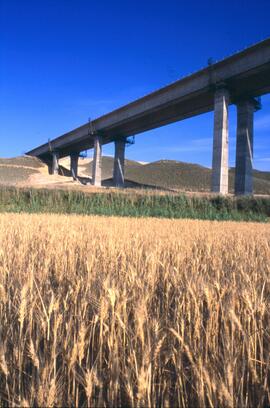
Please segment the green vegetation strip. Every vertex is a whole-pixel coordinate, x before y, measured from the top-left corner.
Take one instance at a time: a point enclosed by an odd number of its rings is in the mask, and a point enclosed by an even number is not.
[[[6,188],[0,188],[0,212],[52,213],[118,216],[143,217],[182,218],[218,220],[256,221],[265,222],[269,220],[270,214],[270,198],[262,198],[246,197],[236,198],[216,196],[210,197],[190,197],[183,194],[177,195],[157,195],[128,193],[97,193],[85,194],[84,192],[55,190],[45,190]]]

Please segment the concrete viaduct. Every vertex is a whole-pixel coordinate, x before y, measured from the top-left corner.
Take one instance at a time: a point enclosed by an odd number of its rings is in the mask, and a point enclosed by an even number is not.
[[[81,151],[94,148],[94,152],[92,181],[95,186],[100,186],[102,169],[101,161],[103,145],[114,141],[115,146],[114,169],[113,174],[114,184],[119,187],[124,187],[124,164],[126,137],[214,110],[213,154],[212,159],[212,191],[221,194],[228,194],[228,106],[234,103],[237,107],[237,136],[236,157],[235,194],[253,194],[252,173],[253,149],[253,117],[258,105],[257,97],[270,92],[270,37],[246,49],[196,72],[124,106],[81,126],[30,151],[26,154],[38,157],[48,163],[52,169],[52,173],[58,173],[58,159],[70,155],[71,161],[71,172],[75,178],[77,175],[78,159]]]

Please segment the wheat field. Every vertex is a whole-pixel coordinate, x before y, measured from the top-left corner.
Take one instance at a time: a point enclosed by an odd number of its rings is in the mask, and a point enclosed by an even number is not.
[[[72,406],[105,407],[109,406],[152,407],[266,407],[270,402],[270,229],[268,224],[176,220],[113,218],[87,216],[0,214],[0,406]]]

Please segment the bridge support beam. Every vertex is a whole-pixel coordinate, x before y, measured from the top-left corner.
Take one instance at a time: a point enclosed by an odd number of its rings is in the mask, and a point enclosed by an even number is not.
[[[94,155],[92,169],[92,184],[97,187],[101,186],[102,170],[102,140],[101,136],[97,134],[94,139]]]
[[[249,195],[253,193],[253,178],[252,174],[253,166],[253,120],[255,105],[255,101],[251,99],[237,103],[237,131],[236,154],[235,183],[235,195]]]
[[[113,182],[116,187],[123,188],[124,186],[124,176],[125,156],[125,152],[126,138],[124,137],[119,139],[115,140],[115,154],[114,159],[113,178]]]
[[[52,161],[51,174],[59,174],[59,156],[58,152],[53,152],[52,155]]]
[[[229,94],[228,90],[225,88],[221,88],[216,90],[214,104],[214,133],[213,146],[212,169],[212,191],[217,193],[224,194],[228,194],[228,116]]]
[[[70,168],[71,174],[74,180],[76,180],[78,175],[78,167],[79,153],[72,153],[70,156]]]

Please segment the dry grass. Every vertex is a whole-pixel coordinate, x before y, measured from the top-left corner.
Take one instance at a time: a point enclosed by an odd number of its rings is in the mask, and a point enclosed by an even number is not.
[[[15,406],[101,406],[258,407],[266,407],[270,402],[270,312],[269,308],[270,284],[270,230],[267,224],[222,223],[195,221],[184,221],[43,215],[3,215],[0,221],[0,403]]]

